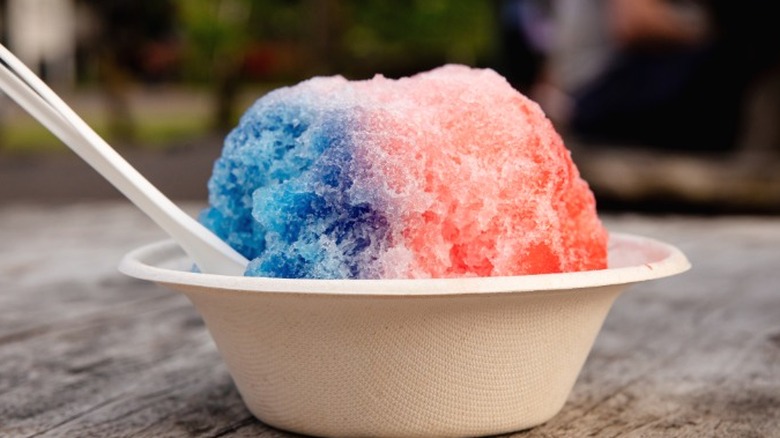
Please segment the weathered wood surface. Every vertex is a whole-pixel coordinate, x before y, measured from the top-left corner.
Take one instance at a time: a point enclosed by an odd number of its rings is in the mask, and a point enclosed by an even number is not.
[[[198,315],[184,297],[156,286],[127,278],[115,271],[120,257],[135,246],[163,237],[152,223],[124,202],[62,206],[0,205],[0,437],[106,436],[197,437],[292,436],[261,424],[245,409]],[[780,219],[771,218],[657,218],[621,216],[607,218],[611,229],[657,237],[675,243],[687,253],[695,268],[682,276],[636,286],[617,300],[565,407],[555,418],[540,427],[512,435],[520,437],[584,436],[673,437],[780,437]]]

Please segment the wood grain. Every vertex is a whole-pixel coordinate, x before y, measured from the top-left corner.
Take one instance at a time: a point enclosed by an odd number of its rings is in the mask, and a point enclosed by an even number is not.
[[[129,204],[112,202],[54,206],[13,204],[0,207],[0,437],[113,436],[154,437],[284,437],[293,435],[264,426],[245,409],[199,316],[183,296],[120,275],[115,267],[124,252],[165,236]],[[564,409],[547,424],[509,436],[528,437],[586,436],[666,437],[671,436],[780,437],[780,220],[773,218],[702,218],[617,216],[606,218],[610,229],[656,237],[676,244],[691,258],[695,269],[681,276],[636,286],[617,300]]]

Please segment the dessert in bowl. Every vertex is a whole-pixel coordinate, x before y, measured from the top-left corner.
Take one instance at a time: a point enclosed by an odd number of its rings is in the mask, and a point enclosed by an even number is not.
[[[537,105],[518,93],[494,71],[447,66],[409,78],[349,82],[340,77],[317,78],[269,93],[250,108],[228,137],[209,184],[209,206],[200,217],[203,224],[251,261],[244,277],[194,273],[192,263],[172,241],[160,242],[133,251],[122,261],[121,270],[131,276],[157,282],[185,294],[200,312],[248,408],[264,423],[286,430],[318,436],[467,436],[497,434],[531,427],[549,419],[562,408],[614,299],[629,285],[686,271],[689,265],[683,254],[672,246],[642,237],[607,233],[596,214],[595,201],[557,133]]]

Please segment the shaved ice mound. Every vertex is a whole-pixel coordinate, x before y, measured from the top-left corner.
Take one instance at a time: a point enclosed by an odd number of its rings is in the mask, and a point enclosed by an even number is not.
[[[252,261],[245,275],[294,278],[421,278],[518,275],[606,269],[607,235],[597,216],[594,197],[574,165],[559,135],[536,104],[517,92],[496,72],[451,65],[397,81],[378,76],[368,81],[348,81],[340,77],[317,78],[271,92],[257,101],[243,116],[238,126],[229,134],[209,182],[209,205],[199,220]]]

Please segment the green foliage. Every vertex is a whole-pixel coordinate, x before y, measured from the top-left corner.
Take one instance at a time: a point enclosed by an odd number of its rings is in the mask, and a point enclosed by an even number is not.
[[[472,64],[489,55],[493,42],[493,6],[491,2],[482,0],[462,0],[458,1],[436,0],[373,0],[355,1],[348,2],[351,10],[351,22],[345,34],[344,44],[351,55],[359,59],[375,59],[424,61],[425,58]]]
[[[317,65],[306,65],[327,60],[341,74],[362,74],[367,69],[378,70],[399,68],[411,71],[444,62],[477,64],[489,57],[493,48],[495,24],[495,2],[480,0],[318,0],[325,3],[299,0],[177,0],[180,21],[187,48],[184,78],[206,81],[224,62],[239,62],[253,45],[283,42],[299,49],[295,54],[298,58],[299,75],[322,71]],[[327,36],[333,40],[325,47],[319,44],[323,29],[327,29]]]
[[[249,0],[177,0],[177,4],[185,42],[185,78],[199,80],[207,80],[213,75],[213,71],[219,63],[230,62],[243,54],[250,39],[248,31],[253,1]]]

